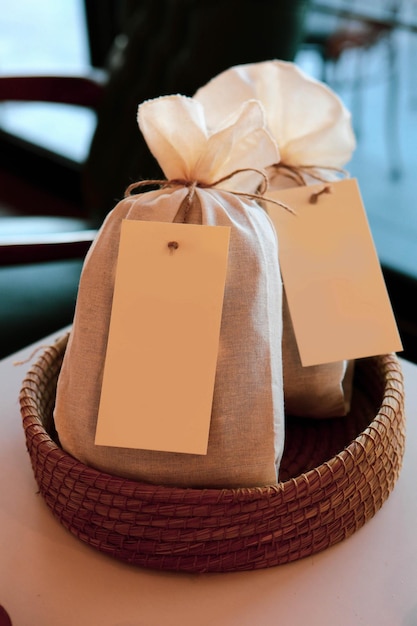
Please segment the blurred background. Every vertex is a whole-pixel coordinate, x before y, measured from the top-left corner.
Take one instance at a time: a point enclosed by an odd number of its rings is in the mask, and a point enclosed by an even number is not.
[[[147,98],[178,92],[190,95],[211,77],[233,64],[277,58],[294,61],[309,74],[330,84],[352,112],[358,147],[347,169],[358,179],[371,228],[405,349],[403,356],[417,363],[417,2],[413,0],[153,0],[38,0],[16,0],[3,4],[0,17],[0,358],[71,322],[82,261],[94,231],[131,181],[159,175],[159,170],[140,137],[135,118],[137,104]]]

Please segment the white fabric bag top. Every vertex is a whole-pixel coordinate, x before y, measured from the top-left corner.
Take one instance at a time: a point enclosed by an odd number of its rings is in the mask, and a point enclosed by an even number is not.
[[[350,159],[355,146],[355,139],[351,124],[351,115],[337,95],[326,85],[310,77],[293,63],[275,60],[233,67],[221,73],[196,92],[194,98],[205,106],[208,124],[215,127],[221,119],[247,100],[258,99],[265,109],[268,128],[277,143],[280,154],[280,160],[267,169],[270,189],[280,189],[300,184],[316,183],[318,178],[330,181],[338,178],[338,172]],[[350,407],[353,371],[353,364],[345,361],[322,365],[303,367],[299,355],[291,319],[284,294],[283,337],[283,362],[285,407],[287,413],[311,417],[327,417],[344,415]]]
[[[258,101],[251,99],[240,103],[211,127],[207,124],[205,108],[195,100],[182,96],[167,96],[144,102],[138,109],[138,123],[152,153],[157,160],[168,180],[196,181],[228,190],[236,189],[241,192],[250,191],[260,180],[259,174],[249,172],[234,177],[221,183],[216,182],[236,171],[245,168],[264,170],[274,158],[280,160],[277,146],[267,128],[263,106]]]
[[[114,277],[122,219],[173,222],[186,199],[190,199],[190,188],[178,181],[198,182],[208,186],[242,168],[262,168],[278,159],[277,147],[265,128],[264,113],[259,102],[248,102],[212,132],[208,130],[202,105],[194,100],[180,96],[168,96],[143,103],[138,112],[139,125],[153,154],[157,158],[172,186],[128,197],[121,201],[108,216],[86,258],[81,277],[74,321],[58,383],[55,413],[55,422],[62,447],[84,463],[113,474],[159,484],[198,487],[251,487],[275,483],[284,443],[284,422],[281,343],[282,325],[282,288],[277,260],[277,243],[275,231],[266,213],[254,200],[225,191],[218,186],[207,188],[196,187],[185,221],[231,227],[231,234],[214,394],[207,455],[184,454],[94,445],[95,431],[114,286]],[[256,172],[245,172],[222,183],[223,188],[239,187],[239,192],[252,187],[260,177]],[[138,280],[147,269],[137,268]]]
[[[265,110],[268,128],[277,143],[280,153],[279,164],[293,168],[314,168],[320,175],[320,168],[330,168],[325,173],[326,178],[331,177],[331,168],[340,169],[350,160],[355,146],[355,139],[351,124],[351,115],[338,96],[325,84],[310,77],[292,62],[274,60],[251,64],[236,66],[224,71],[198,90],[193,97],[205,106],[207,123],[212,127],[216,127],[219,121],[236,109],[245,101],[255,99],[261,102]],[[288,177],[278,170],[269,170],[271,187],[276,188],[288,185]]]

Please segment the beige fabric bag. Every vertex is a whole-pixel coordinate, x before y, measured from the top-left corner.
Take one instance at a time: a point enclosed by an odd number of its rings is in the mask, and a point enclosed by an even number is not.
[[[269,189],[279,189],[301,184],[317,183],[317,178],[331,180],[337,178],[337,172],[351,157],[356,142],[351,127],[351,116],[335,93],[322,83],[309,77],[293,63],[281,61],[267,61],[260,63],[237,66],[223,72],[197,91],[194,98],[204,105],[209,126],[216,126],[219,120],[247,100],[258,99],[265,108],[268,128],[276,141],[280,152],[280,161],[268,167]],[[315,366],[303,367],[299,355],[292,323],[284,294],[283,339],[283,364],[285,409],[287,413],[309,417],[321,417],[340,416],[346,414],[350,406],[353,371],[353,363],[345,361]]]
[[[207,455],[182,454],[93,445],[111,308],[121,220],[175,221],[190,199],[191,190],[178,182],[172,187],[128,197],[119,203],[107,218],[86,258],[82,273],[73,326],[58,383],[55,422],[62,447],[81,461],[98,469],[125,477],[168,485],[204,487],[250,487],[276,483],[284,440],[284,424],[281,341],[282,325],[282,287],[276,262],[277,248],[276,234],[267,215],[254,200],[222,190],[218,184],[206,189],[196,188],[186,215],[187,221],[231,227],[231,235],[212,414]],[[264,113],[258,102],[246,103],[233,118],[215,132],[209,133],[206,128],[203,107],[192,99],[179,96],[169,96],[144,103],[139,107],[139,124],[148,144],[169,180],[199,181],[209,185],[241,168],[253,167],[262,168],[278,155],[276,146],[264,127]],[[253,186],[253,177],[259,180],[259,174],[247,172],[223,183],[238,186],[240,191]],[[138,279],[148,269],[137,268]]]

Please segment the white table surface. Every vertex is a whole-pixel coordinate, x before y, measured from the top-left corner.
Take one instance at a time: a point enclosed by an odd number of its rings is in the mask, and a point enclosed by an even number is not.
[[[59,524],[38,494],[25,444],[18,402],[20,383],[31,363],[15,366],[14,361],[28,358],[34,346],[0,362],[0,601],[11,617],[13,626],[332,626],[417,626],[417,424],[417,366],[402,360],[406,391],[407,443],[403,469],[392,494],[374,518],[347,540],[321,553],[294,563],[258,571],[221,574],[182,574],[141,569],[123,564],[94,550],[74,537]]]

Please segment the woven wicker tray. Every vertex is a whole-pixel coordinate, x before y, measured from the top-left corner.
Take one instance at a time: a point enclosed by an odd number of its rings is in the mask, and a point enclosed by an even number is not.
[[[57,443],[52,417],[57,382],[67,338],[63,338],[45,350],[26,376],[20,394],[21,410],[27,445],[36,481],[47,504],[62,524],[79,539],[107,554],[129,563],[150,568],[195,572],[251,570],[283,564],[318,552],[348,537],[367,522],[383,504],[394,486],[401,467],[405,440],[402,374],[397,357],[393,354],[357,361],[351,412],[347,417],[321,421],[287,418],[286,442],[278,485],[251,489],[188,489],[157,486],[125,479],[98,471],[81,463],[61,449]]]

